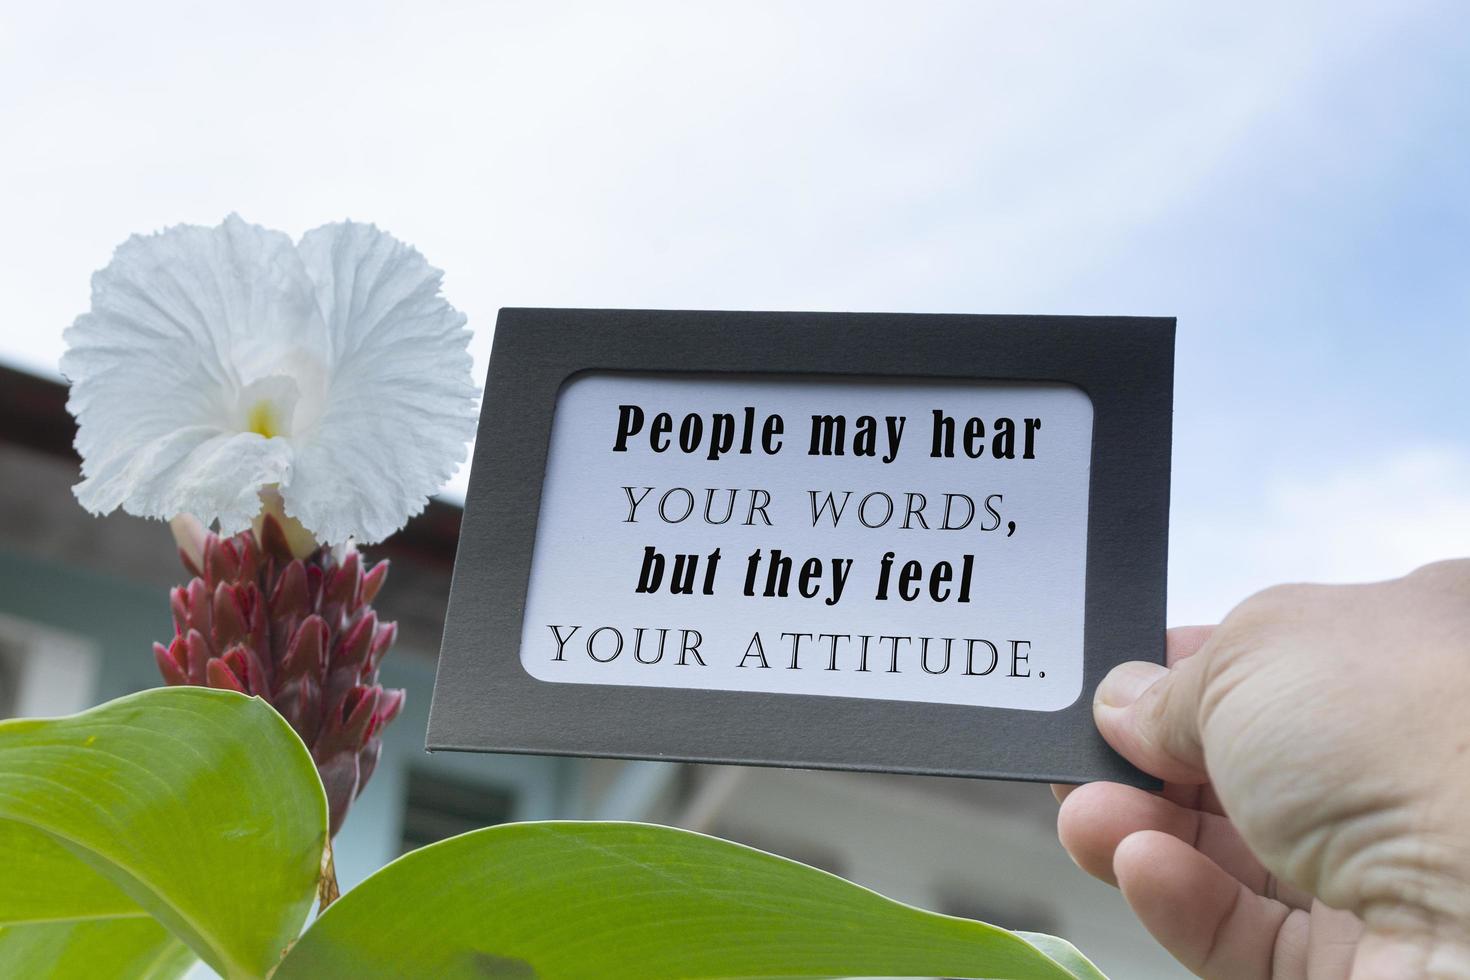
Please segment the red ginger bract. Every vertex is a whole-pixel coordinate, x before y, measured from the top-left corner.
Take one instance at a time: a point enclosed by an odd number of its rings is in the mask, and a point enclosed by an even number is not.
[[[387,577],[388,561],[382,561],[365,571],[359,553],[349,545],[340,558],[324,546],[303,559],[294,558],[279,521],[267,514],[258,537],[250,530],[226,539],[209,533],[203,542],[201,569],[181,550],[184,565],[194,578],[169,594],[176,634],[168,646],[154,643],[155,656],[166,683],[233,690],[265,699],[290,723],[312,753],[329,800],[331,834],[336,835],[351,804],[369,780],[380,756],[382,728],[400,712],[406,692],[378,685],[378,667],[396,638],[396,623],[380,623],[371,605]]]

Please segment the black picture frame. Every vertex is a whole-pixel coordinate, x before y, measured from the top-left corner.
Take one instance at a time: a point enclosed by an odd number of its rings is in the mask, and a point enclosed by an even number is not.
[[[1128,659],[1163,661],[1175,325],[1174,318],[928,314],[682,311],[506,308],[497,321],[429,721],[427,749],[672,760],[1069,782],[1105,779],[1146,786],[1157,784],[1118,757],[1098,736],[1091,717],[1092,692],[1111,666]],[[587,371],[723,375],[807,376],[1071,383],[1093,401],[1093,436],[1088,512],[1082,696],[1068,708],[1047,712],[842,697],[543,682],[523,669],[519,646],[557,393],[570,377]]]

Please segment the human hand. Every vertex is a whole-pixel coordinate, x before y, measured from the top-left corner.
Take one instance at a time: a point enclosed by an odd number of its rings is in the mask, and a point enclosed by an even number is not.
[[[1363,586],[1277,586],[1245,601],[1218,626],[1170,630],[1167,667],[1133,662],[1116,667],[1097,689],[1095,723],[1110,744],[1139,768],[1167,781],[1161,794],[1110,783],[1058,788],[1060,840],[1082,869],[1119,887],[1146,928],[1178,960],[1199,976],[1232,980],[1386,980],[1404,977],[1470,977],[1470,559],[1429,565],[1401,579]]]

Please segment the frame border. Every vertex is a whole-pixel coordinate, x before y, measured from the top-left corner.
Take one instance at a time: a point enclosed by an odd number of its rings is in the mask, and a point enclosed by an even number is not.
[[[1112,752],[1093,727],[1090,694],[1113,664],[1136,658],[1163,662],[1175,324],[1174,318],[930,314],[736,312],[505,308],[497,320],[429,719],[426,749],[647,759],[1070,782],[1104,779],[1147,787],[1159,785]],[[523,670],[519,647],[553,418],[560,388],[572,375],[588,371],[725,375],[772,375],[1071,383],[1093,400],[1093,436],[1088,513],[1082,696],[1068,708],[1049,712],[829,696],[542,682]]]

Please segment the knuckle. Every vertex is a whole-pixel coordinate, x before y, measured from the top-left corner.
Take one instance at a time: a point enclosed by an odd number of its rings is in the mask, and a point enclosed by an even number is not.
[[[1417,568],[1404,577],[1406,581],[1418,585],[1470,595],[1470,559],[1450,559],[1433,562]]]
[[[1227,615],[1226,620],[1265,621],[1275,620],[1300,609],[1309,602],[1318,587],[1295,583],[1274,585],[1249,596]]]
[[[1297,602],[1295,586],[1275,586],[1250,596],[1229,612],[1218,627],[1206,652],[1212,669],[1217,670],[1224,664],[1232,663],[1264,644],[1283,620],[1285,611],[1295,607]]]
[[[1276,585],[1257,592],[1243,601],[1227,614],[1214,636],[1215,660],[1229,662],[1269,644],[1271,640],[1309,621],[1331,615],[1334,608],[1345,599],[1347,587],[1342,586],[1292,583]]]

